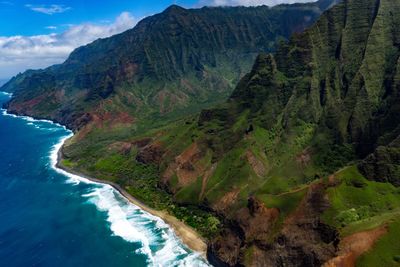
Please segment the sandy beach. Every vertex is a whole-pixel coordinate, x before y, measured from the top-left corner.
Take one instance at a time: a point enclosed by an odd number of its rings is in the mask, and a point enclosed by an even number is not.
[[[164,220],[167,224],[171,226],[175,233],[181,240],[185,244],[192,250],[201,254],[205,259],[206,255],[207,245],[205,240],[191,227],[187,225],[183,222],[179,220],[175,217],[170,215],[168,212],[156,210],[149,207],[147,205],[136,199],[120,186],[118,184],[108,181],[104,180],[100,180],[77,172],[67,167],[61,165],[60,163],[62,160],[62,145],[57,154],[57,162],[56,167],[67,172],[72,174],[89,180],[96,183],[108,184],[114,188],[130,202],[135,205],[147,212]]]

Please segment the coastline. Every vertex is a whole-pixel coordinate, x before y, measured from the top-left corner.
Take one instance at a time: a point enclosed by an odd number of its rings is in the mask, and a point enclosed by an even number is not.
[[[173,230],[177,237],[189,248],[195,252],[199,253],[202,257],[206,259],[207,245],[205,239],[198,234],[193,228],[187,225],[183,222],[179,220],[165,211],[161,211],[151,208],[137,199],[135,198],[119,185],[113,182],[104,180],[97,179],[80,173],[76,171],[61,164],[62,158],[62,148],[66,140],[70,139],[73,135],[72,134],[62,139],[60,143],[56,148],[57,158],[54,167],[60,170],[73,175],[87,180],[91,182],[100,184],[104,184],[108,185],[112,187],[117,191],[126,199],[131,203],[136,206],[149,213],[160,218],[166,222]]]
[[[78,172],[61,164],[62,158],[62,148],[67,140],[74,136],[73,132],[65,126],[60,124],[60,123],[45,119],[36,119],[29,116],[10,113],[5,109],[1,108],[3,115],[21,118],[28,121],[38,121],[51,123],[60,127],[61,127],[70,132],[70,134],[62,138],[59,143],[55,144],[51,153],[51,163],[53,168],[67,176],[72,177],[80,181],[87,180],[83,182],[109,185],[123,196],[127,201],[154,216],[158,217],[171,227],[171,228],[180,241],[190,249],[206,259],[207,245],[205,239],[198,234],[194,229],[170,214],[168,212],[156,210],[148,206],[132,196],[127,191],[117,184],[110,181],[97,179]],[[0,92],[0,93],[9,97],[12,97],[12,93]]]

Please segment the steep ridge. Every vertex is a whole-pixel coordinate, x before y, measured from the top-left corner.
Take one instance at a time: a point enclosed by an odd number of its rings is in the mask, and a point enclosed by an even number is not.
[[[293,35],[287,44],[281,44],[275,54],[259,54],[251,72],[243,77],[227,102],[211,109],[204,109],[198,118],[188,119],[183,123],[158,132],[144,148],[139,149],[140,155],[155,143],[163,149],[157,162],[160,167],[162,186],[174,195],[174,201],[187,205],[202,206],[212,210],[223,222],[224,228],[213,237],[209,245],[208,255],[211,262],[218,266],[320,266],[336,256],[343,242],[349,242],[348,235],[399,221],[398,212],[394,212],[400,207],[399,188],[400,175],[399,146],[399,74],[400,2],[395,0],[347,0],[323,14],[317,23],[303,33]],[[380,257],[383,262],[390,262],[395,266],[393,258]],[[379,253],[380,246],[370,253]],[[356,264],[357,259],[352,259],[352,264]],[[394,251],[389,246],[386,251]]]
[[[367,179],[399,185],[400,177],[398,95],[399,91],[398,74],[400,50],[399,41],[400,1],[354,1],[349,0],[325,13],[315,25],[303,34],[295,35],[289,43],[279,48],[275,55],[260,55],[251,73],[244,78],[233,93],[227,107],[217,113],[213,110],[204,112],[212,116],[201,116],[201,123],[209,124],[219,120],[219,125],[231,125],[224,128],[221,138],[211,143],[211,147],[221,142],[225,145],[216,153],[222,156],[250,136],[266,130],[264,142],[273,143],[272,147],[265,146],[265,165],[271,168],[269,179],[275,179],[274,168],[290,169],[279,179],[287,179],[301,175],[318,178],[336,170],[355,159],[360,159],[375,151],[357,166]],[[217,263],[233,265],[246,259],[254,265],[288,266],[319,266],[335,254],[339,234],[322,222],[321,218],[329,205],[307,217],[315,222],[296,219],[297,229],[293,230],[289,215],[274,242],[267,245],[255,244],[239,236],[240,242],[235,243],[246,253],[252,253],[253,257],[237,253],[238,261],[224,254],[233,244],[218,238],[210,246],[210,253]],[[261,189],[249,193],[264,198],[263,191],[270,191],[277,184],[266,182]],[[281,153],[294,153],[282,162],[274,163],[274,158],[282,158]],[[241,130],[233,130],[238,121],[233,118],[239,118],[243,121]],[[309,139],[291,143],[291,138],[303,139],[310,130]],[[314,199],[310,204],[323,204],[325,199]],[[300,203],[297,209],[307,214],[307,209]],[[274,207],[273,199],[264,201],[267,206]],[[282,150],[277,146],[285,146],[288,142],[290,150]],[[222,137],[236,135],[235,139],[227,140]],[[389,205],[382,209],[388,211],[393,208]],[[304,245],[301,240],[310,238]],[[329,192],[329,183],[324,191]],[[297,186],[302,183],[298,177]],[[340,212],[333,218],[340,218]],[[308,194],[314,190],[309,187]],[[315,225],[308,229],[308,224]],[[301,232],[307,233],[303,238]]]
[[[301,31],[314,22],[328,5],[336,1],[324,1],[308,4],[283,5],[271,8],[265,6],[251,7],[186,9],[173,5],[161,13],[144,19],[134,28],[116,36],[98,40],[86,46],[76,49],[63,64],[53,66],[43,70],[26,72],[15,77],[0,89],[4,91],[14,92],[14,97],[7,106],[9,112],[53,119],[77,129],[101,116],[101,120],[108,120],[104,113],[124,114],[136,119],[141,118],[162,116],[165,120],[167,113],[176,118],[180,112],[193,112],[200,108],[225,99],[229,95],[239,78],[250,69],[252,62],[259,51],[273,51],[278,41],[287,39],[292,33]]]

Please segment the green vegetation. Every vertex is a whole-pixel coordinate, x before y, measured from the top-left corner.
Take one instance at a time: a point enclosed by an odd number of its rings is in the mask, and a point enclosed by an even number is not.
[[[305,188],[301,188],[296,190],[292,192],[289,192],[278,195],[266,195],[268,194],[261,195],[257,195],[266,205],[267,207],[272,208],[278,208],[280,212],[282,217],[284,217],[288,215],[295,210],[301,200],[304,196],[307,191],[307,187]]]
[[[347,235],[360,231],[371,229],[385,223],[394,217],[400,214],[400,188],[397,188],[390,184],[386,183],[381,183],[367,180],[360,174],[355,166],[351,166],[335,174],[335,178],[341,183],[339,186],[329,189],[328,194],[331,206],[325,213],[323,217],[326,222],[340,229],[343,236]]]
[[[61,165],[62,165],[68,168],[73,168],[75,165],[72,161],[65,159],[61,161]]]
[[[400,244],[399,240],[400,232],[400,218],[398,215],[394,221],[390,223],[388,233],[379,239],[371,250],[360,257],[357,261],[356,266],[361,267],[383,266],[388,267],[393,267],[400,266]]]
[[[353,146],[349,144],[338,145],[336,144],[332,145],[326,144],[321,145],[321,143],[319,143],[316,149],[320,152],[316,158],[315,163],[320,166],[324,174],[327,175],[345,166],[356,157]]]

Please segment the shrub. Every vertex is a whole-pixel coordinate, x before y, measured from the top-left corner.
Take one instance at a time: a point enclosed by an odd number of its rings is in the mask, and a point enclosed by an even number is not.
[[[351,209],[340,212],[338,216],[336,218],[342,225],[346,225],[352,222],[359,220],[360,218],[356,210],[356,209],[353,208]]]

